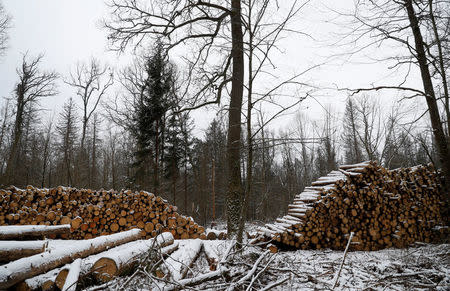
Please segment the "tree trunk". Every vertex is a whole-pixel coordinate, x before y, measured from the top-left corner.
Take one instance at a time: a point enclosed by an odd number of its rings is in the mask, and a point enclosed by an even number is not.
[[[64,253],[58,252],[55,254],[52,252],[47,252],[29,257],[28,257],[27,261],[20,260],[1,266],[0,277],[0,287],[2,290],[10,287],[24,280],[48,271],[52,269],[71,262],[77,258],[83,258],[90,255],[104,251],[112,247],[136,240],[140,238],[142,234],[141,230],[133,229],[128,231],[107,236],[98,237],[90,240],[73,243],[67,246]]]
[[[155,195],[159,192],[158,189],[158,173],[159,169],[158,165],[159,145],[159,120],[157,120],[156,123],[155,145],[155,150],[154,165],[153,172],[154,170],[153,177],[153,191]]]
[[[425,52],[423,38],[420,29],[418,20],[413,7],[412,0],[405,0],[405,5],[410,23],[411,28],[414,36],[416,52],[416,57],[418,61],[424,88],[426,101],[428,106],[433,132],[437,147],[439,157],[442,167],[442,171],[445,178],[445,188],[447,192],[447,203],[449,199],[450,175],[450,155],[447,140],[442,125],[436,98],[430,73],[428,65],[428,61]]]
[[[172,165],[172,189],[173,201],[173,205],[176,205],[176,185],[177,175],[175,174],[176,168],[175,162],[173,160]]]
[[[444,98],[445,108],[447,119],[447,134],[449,138],[450,136],[450,98],[448,89],[448,85],[445,64],[444,66],[444,61],[445,57],[442,48],[442,43],[438,33],[438,30],[434,14],[433,7],[433,1],[429,0],[429,8],[430,18],[432,22],[432,26],[435,39],[438,50],[438,57],[439,63],[440,73],[442,80],[442,86],[444,93]]]
[[[21,258],[30,256],[41,253],[45,251],[45,241],[0,241],[0,262],[8,262],[16,260]]]
[[[14,127],[14,138],[10,153],[7,164],[6,171],[6,183],[11,184],[15,182],[15,170],[20,140],[22,135],[22,131],[24,108],[24,93],[21,85],[18,85],[17,92],[18,97],[17,104],[17,109],[15,122]]]
[[[169,232],[165,232],[152,239],[146,240],[138,240],[109,250],[102,253],[100,258],[92,265],[91,272],[99,281],[106,282],[111,280],[118,276],[130,271],[142,257],[149,254],[151,250],[157,251],[164,247],[174,244],[174,236]]]
[[[186,215],[188,215],[187,202],[187,163],[185,160],[184,171],[184,211]],[[186,159],[186,156],[185,157]]]
[[[247,120],[246,124],[247,130],[247,152],[248,150],[247,165],[246,189],[245,191],[244,200],[241,207],[241,211],[238,234],[237,235],[237,246],[240,248],[242,244],[243,234],[247,218],[248,210],[249,200],[251,196],[252,187],[253,163],[253,142],[251,126],[252,122],[251,115],[252,117],[252,106],[253,72],[253,35],[251,18],[252,16],[251,12],[252,4],[249,0],[248,11],[249,42],[248,63],[248,86],[247,95],[248,93],[247,102]]]
[[[243,93],[244,70],[243,39],[241,13],[241,4],[240,0],[231,0],[231,21],[232,49],[231,54],[233,62],[233,70],[231,96],[229,110],[229,120],[227,146],[227,156],[229,171],[229,176],[227,196],[227,230],[229,238],[234,237],[238,230],[243,190],[241,183],[240,152],[241,118],[242,99]]]
[[[70,234],[70,225],[57,225],[53,226],[41,225],[12,225],[10,226],[0,226],[0,240],[25,240],[29,238],[35,239],[40,238],[47,237],[51,235]]]

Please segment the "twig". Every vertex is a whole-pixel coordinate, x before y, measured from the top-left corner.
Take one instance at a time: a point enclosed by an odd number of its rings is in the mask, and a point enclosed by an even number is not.
[[[252,287],[252,286],[255,281],[268,267],[271,263],[273,261],[274,257],[271,257],[268,262],[262,270],[256,274],[257,275],[253,277],[249,285],[246,290],[246,291],[250,291]]]
[[[229,271],[229,270],[225,268],[223,268],[219,269],[219,270],[200,275],[196,277],[192,278],[179,280],[178,282],[174,283],[177,286],[168,287],[163,289],[169,291],[180,288],[185,288],[188,286],[194,286],[210,280],[212,280],[222,276],[225,273]]]
[[[265,287],[259,290],[260,291],[266,291],[271,289],[282,284],[288,280],[290,278],[288,277],[285,278],[268,285]]]
[[[355,232],[351,232],[350,235],[348,242],[345,249],[343,258],[338,272],[333,285],[332,287],[333,291],[336,286],[340,276],[345,260],[348,250],[350,244],[352,240],[354,233]]]
[[[217,268],[221,267],[219,266],[226,262],[226,260],[235,244],[236,244],[236,240],[234,239],[233,239],[230,244],[230,245],[227,249],[221,260],[218,262],[217,267]]]
[[[117,283],[114,279],[113,281],[111,281],[101,285],[92,287],[90,288],[84,289],[84,291],[94,291],[106,289],[113,285]]]
[[[251,278],[256,271],[258,267],[259,263],[263,260],[262,259],[271,251],[267,250],[258,258],[253,266],[253,267],[248,273],[248,274],[241,278],[238,282],[231,284],[227,290],[230,291],[234,290],[237,287],[241,285],[246,281]]]

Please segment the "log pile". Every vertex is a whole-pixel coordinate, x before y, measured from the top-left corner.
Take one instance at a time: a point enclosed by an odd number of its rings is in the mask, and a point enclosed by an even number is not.
[[[431,242],[445,238],[447,229],[444,212],[445,202],[441,188],[440,177],[431,165],[397,169],[390,171],[371,161],[353,165],[345,165],[314,182],[301,193],[295,197],[293,203],[288,206],[288,214],[272,223],[260,228],[258,241],[263,240],[273,240],[278,247],[285,248],[318,249],[324,248],[343,249],[348,241],[348,236],[351,232],[355,233],[352,243],[352,250],[376,250],[389,247],[404,247],[416,241]]]
[[[173,235],[169,232],[163,233],[154,238],[147,240],[139,240],[142,230],[133,229],[128,231],[107,236],[98,237],[93,239],[73,242],[67,247],[50,250],[40,254],[14,261],[0,267],[0,289],[12,288],[16,290],[66,290],[75,290],[80,281],[98,282],[94,279],[102,281],[110,280],[135,267],[138,262],[146,257],[150,250],[158,252],[159,257],[172,253],[179,245],[174,243]]]
[[[109,249],[116,246],[140,239],[142,235],[142,230],[134,229],[128,231],[107,236],[99,237],[93,239],[80,241],[69,244],[63,248],[48,251],[19,259],[4,265],[0,266],[0,290],[4,290],[33,276],[47,272],[62,265],[69,263],[78,258],[83,258]]]
[[[162,198],[146,191],[133,192],[129,190],[118,192],[112,190],[108,191],[104,190],[95,191],[88,189],[79,189],[67,187],[60,187],[48,189],[41,189],[29,186],[25,189],[20,189],[13,187],[6,189],[0,189],[0,225],[49,225],[71,224],[71,233],[59,233],[47,234],[48,238],[90,239],[102,235],[106,235],[123,231],[136,227],[145,230],[146,238],[151,238],[162,232],[171,232],[176,239],[198,238],[205,235],[203,227],[196,224],[192,218],[180,215],[177,211],[177,207],[170,205]]]

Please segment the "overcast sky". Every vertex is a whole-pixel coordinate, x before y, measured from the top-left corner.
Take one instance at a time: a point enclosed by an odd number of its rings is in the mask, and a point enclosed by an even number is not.
[[[0,59],[0,97],[10,96],[17,79],[16,68],[21,62],[24,52],[33,56],[44,52],[43,68],[56,71],[66,77],[70,69],[79,61],[86,61],[93,56],[117,68],[130,62],[130,56],[119,56],[114,52],[107,51],[106,32],[101,26],[101,19],[107,16],[108,11],[103,0],[3,0],[4,8],[12,17],[12,28],[10,32],[9,48],[4,57]],[[367,87],[373,84],[390,82],[400,77],[387,71],[388,64],[370,61],[367,57],[388,52],[391,48],[386,46],[367,51],[356,58],[330,57],[334,55],[345,53],[345,48],[331,44],[340,38],[336,35],[342,30],[333,22],[338,22],[332,9],[347,11],[353,7],[353,1],[312,1],[304,8],[294,27],[312,36],[294,35],[284,40],[280,45],[284,49],[282,54],[278,54],[275,58],[281,78],[323,62],[328,63],[309,73],[301,80],[323,88]],[[295,111],[302,111],[316,118],[320,115],[323,107],[332,107],[337,112],[342,111],[347,92],[326,89],[316,91],[314,96],[297,107]],[[70,96],[74,96],[73,91],[60,81],[59,95],[46,99],[42,104],[48,110],[47,117],[59,112],[63,104]],[[207,120],[203,112],[195,112],[194,116],[198,126],[197,135],[205,128],[214,111],[210,108]],[[289,116],[272,124],[276,128],[284,128]],[[391,92],[382,96],[388,104],[397,93]],[[322,3],[334,6],[329,7]]]

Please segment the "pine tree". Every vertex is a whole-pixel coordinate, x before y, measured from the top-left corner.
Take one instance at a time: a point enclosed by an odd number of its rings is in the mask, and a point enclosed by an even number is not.
[[[174,74],[174,70],[172,65],[167,59],[163,52],[162,46],[157,44],[153,54],[145,58],[144,71],[145,79],[141,85],[140,92],[134,105],[134,110],[132,124],[132,130],[137,142],[137,149],[135,153],[136,161],[134,165],[136,169],[136,182],[142,187],[146,187],[150,186],[145,182],[149,179],[150,170],[147,165],[150,164],[153,166],[153,191],[158,192],[160,182],[159,175],[163,143],[165,120],[166,115],[173,102]]]

